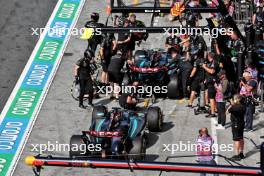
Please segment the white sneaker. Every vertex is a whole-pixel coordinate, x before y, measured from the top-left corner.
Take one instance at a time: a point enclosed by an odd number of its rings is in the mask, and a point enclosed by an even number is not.
[[[221,130],[225,129],[225,127],[219,124],[216,128],[217,129]]]

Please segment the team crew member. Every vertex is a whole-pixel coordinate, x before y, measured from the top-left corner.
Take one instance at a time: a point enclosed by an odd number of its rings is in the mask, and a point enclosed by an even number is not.
[[[112,98],[118,99],[119,97],[119,90],[120,92],[119,86],[120,86],[122,82],[123,74],[121,73],[121,69],[123,68],[125,61],[122,57],[122,55],[119,51],[111,60],[108,69],[109,81],[113,87],[113,91],[114,90],[111,95],[111,99]]]
[[[136,106],[136,105],[138,101],[136,98],[136,92],[126,92],[122,93],[122,94],[119,99],[119,104],[122,108],[130,110],[135,110]],[[140,84],[138,83],[140,82],[137,81],[133,82],[132,86],[136,87],[135,88]]]
[[[217,63],[214,58],[215,56],[215,54],[211,52],[209,54],[208,52],[207,62],[202,65],[203,70],[204,68],[205,74],[205,80],[207,88],[206,95],[206,99],[208,100],[209,98],[210,105],[210,109],[211,109],[210,113],[205,117],[217,117],[215,114],[216,107],[216,103],[215,99],[216,93],[215,87],[214,86],[216,78],[217,80],[217,75],[218,67]]]
[[[244,153],[243,155],[244,145],[243,133],[244,127],[244,118],[246,111],[246,107],[241,102],[241,98],[239,95],[235,95],[233,99],[232,101],[231,99],[231,105],[227,110],[227,112],[231,113],[231,123],[233,138],[234,143],[235,155],[231,158],[235,160],[239,160],[244,159]]]
[[[94,54],[96,50],[99,43],[100,45],[102,38],[102,36],[97,34],[92,36],[88,39],[88,45],[87,49],[93,52]],[[94,13],[91,14],[91,21],[86,22],[85,26],[86,28],[103,27],[104,25],[100,23],[98,23],[99,19],[99,14],[94,12]]]
[[[194,62],[192,70],[190,76],[188,80],[188,85],[191,85],[191,93],[189,101],[189,105],[188,103],[187,107],[192,107],[193,102],[197,94],[200,90],[200,85],[203,80],[204,74],[203,67],[202,69],[203,60],[199,58],[197,58]]]
[[[83,104],[83,100],[86,90],[88,90],[88,94],[89,96],[88,101],[88,105],[93,106],[92,102],[93,100],[93,84],[91,76],[91,69],[90,64],[93,63],[92,56],[93,53],[91,51],[87,50],[86,51],[84,54],[84,57],[78,60],[76,63],[74,70],[74,74],[76,81],[76,83],[80,82],[80,86],[79,103],[79,107],[81,108],[85,108],[85,106]]]
[[[180,49],[179,45],[181,41],[181,39],[179,37],[175,36],[172,35],[172,30],[169,30],[168,33],[169,36],[167,37],[165,43],[165,47],[167,48],[167,52],[170,53],[171,48],[175,48],[179,50]]]
[[[118,43],[117,41],[118,46],[118,50],[120,50],[123,56],[127,56],[129,55],[128,51],[129,53],[129,43],[131,40],[131,34],[129,33],[119,33],[118,36]],[[122,16],[119,20],[119,25],[123,25],[123,27],[128,27],[129,25],[129,20],[125,18],[122,18]]]
[[[108,67],[110,63],[111,57],[116,54],[117,44],[114,34],[110,33],[106,33],[108,34],[105,34],[101,44],[100,53],[102,69],[103,71],[101,77],[101,82],[105,84],[108,84]]]

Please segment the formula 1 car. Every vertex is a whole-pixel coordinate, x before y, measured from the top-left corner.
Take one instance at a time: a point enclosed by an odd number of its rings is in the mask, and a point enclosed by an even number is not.
[[[165,51],[161,49],[153,49],[151,50],[136,50],[134,57],[134,63],[129,65],[123,79],[123,85],[129,85],[135,81],[139,81],[141,85],[146,86],[153,86],[153,87],[157,86],[161,87],[163,86],[167,86],[167,91],[166,96],[173,99],[180,97],[180,88],[178,83],[179,71],[178,64],[176,60],[171,59],[171,56]]]
[[[146,111],[142,113],[133,111],[125,110],[120,109],[122,108],[113,108],[109,112],[105,106],[97,106],[93,108],[92,116],[92,120],[89,132],[84,130],[82,135],[73,135],[70,140],[71,149],[69,154],[71,158],[84,157],[98,157],[116,159],[129,159],[140,160],[144,159],[146,151],[146,147],[147,139],[145,134],[147,129],[150,131],[161,131],[162,127],[163,119],[162,113],[159,107],[149,107]],[[87,145],[100,146],[100,151],[90,151],[88,146],[86,152],[84,152],[79,149],[76,150],[76,146],[83,146],[82,145],[89,146]]]

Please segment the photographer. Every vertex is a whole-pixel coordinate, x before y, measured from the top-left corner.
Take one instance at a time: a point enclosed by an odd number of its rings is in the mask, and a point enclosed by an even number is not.
[[[207,58],[207,62],[203,63],[202,68],[204,69],[205,73],[205,81],[207,89],[206,93],[206,97],[207,101],[209,98],[210,106],[210,111],[209,115],[206,115],[206,117],[217,117],[215,114],[216,107],[216,103],[215,99],[216,91],[214,85],[217,78],[218,65],[214,58],[215,58],[215,54],[211,52],[209,52]]]
[[[90,64],[94,62],[92,59],[93,54],[92,51],[88,50],[86,50],[84,54],[84,57],[78,60],[74,68],[74,74],[76,82],[76,83],[80,83],[79,105],[80,108],[84,108],[85,110],[85,106],[83,104],[83,100],[86,90],[88,90],[89,97],[88,100],[88,105],[93,106],[92,102],[93,100],[93,82],[91,76],[93,70],[92,69],[90,65]]]
[[[240,82],[241,89],[240,91],[240,95],[245,97],[246,110],[245,119],[245,130],[246,132],[251,131],[253,131],[253,116],[255,112],[255,108],[254,95],[256,95],[257,83],[258,85],[257,81],[252,78],[252,74],[249,72],[244,72],[243,75],[243,77]]]
[[[245,105],[241,103],[241,98],[239,95],[235,95],[231,101],[231,105],[227,110],[227,112],[231,113],[231,122],[232,132],[235,150],[235,155],[231,159],[240,161],[238,160],[244,159],[244,153],[243,155],[244,145],[243,132],[245,123],[243,118],[245,114],[246,110],[246,109]]]
[[[218,79],[220,80],[217,80],[214,86],[216,90],[216,101],[218,117],[218,121],[217,128],[220,129],[225,129],[226,117],[225,111],[226,107],[225,99],[225,95],[227,95],[228,89],[228,84],[229,84],[224,70],[223,70],[218,73]]]

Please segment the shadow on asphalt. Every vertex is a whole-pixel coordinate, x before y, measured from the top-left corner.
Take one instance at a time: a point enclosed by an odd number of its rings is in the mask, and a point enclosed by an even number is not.
[[[164,122],[162,128],[162,132],[164,132],[168,131],[174,127],[175,125],[174,126],[173,122]]]

